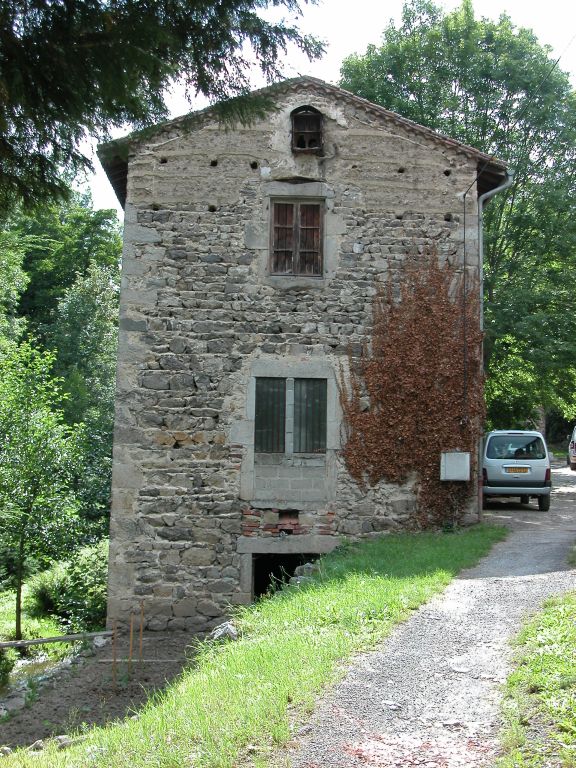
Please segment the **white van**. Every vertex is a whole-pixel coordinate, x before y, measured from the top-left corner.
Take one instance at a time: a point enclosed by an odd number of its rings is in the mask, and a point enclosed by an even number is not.
[[[496,430],[486,436],[483,459],[483,499],[501,496],[517,496],[523,504],[529,503],[530,498],[537,497],[539,510],[548,511],[550,507],[551,479],[550,459],[544,438],[541,433],[534,431],[514,431]]]
[[[569,441],[568,451],[567,456],[567,463],[572,471],[576,471],[576,428],[575,426],[572,434],[568,437]]]

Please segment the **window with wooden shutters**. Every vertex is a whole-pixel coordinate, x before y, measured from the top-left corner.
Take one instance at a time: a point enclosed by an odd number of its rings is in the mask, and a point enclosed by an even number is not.
[[[327,440],[327,379],[319,379],[256,377],[255,415],[255,435],[254,448],[256,453],[325,453]]]
[[[318,202],[290,201],[273,201],[272,206],[272,219],[270,273],[276,275],[322,276],[323,271],[322,246],[322,230],[323,204]]]

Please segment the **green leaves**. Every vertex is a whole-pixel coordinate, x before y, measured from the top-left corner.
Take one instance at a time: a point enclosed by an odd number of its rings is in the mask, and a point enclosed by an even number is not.
[[[540,44],[531,30],[516,27],[506,14],[496,22],[474,16],[471,0],[464,0],[459,8],[447,14],[428,0],[414,0],[405,4],[401,26],[389,25],[384,32],[382,47],[369,47],[365,55],[348,57],[342,65],[342,86],[418,122],[504,160],[514,172],[514,183],[507,194],[494,197],[485,212],[485,297],[487,389],[489,422],[496,427],[524,426],[539,408],[559,408],[566,416],[576,412],[576,339],[570,325],[576,310],[576,295],[572,289],[576,275],[576,98],[568,77],[550,57],[550,49]]]
[[[12,548],[15,563],[17,602],[17,635],[20,634],[21,590],[27,561],[32,555],[37,560],[47,562],[64,551],[74,539],[78,504],[73,488],[79,461],[79,435],[83,427],[73,430],[64,423],[60,408],[62,401],[60,382],[51,376],[52,355],[40,352],[30,345],[5,342],[0,349],[0,525],[3,545]]]
[[[28,284],[20,300],[19,313],[28,317],[36,331],[40,325],[51,322],[51,314],[64,293],[74,282],[78,274],[85,275],[92,262],[115,271],[119,266],[121,250],[121,236],[116,214],[114,210],[93,210],[89,197],[78,193],[72,193],[69,202],[59,205],[46,204],[36,210],[32,216],[18,211],[6,223],[6,235],[21,241],[24,255],[22,266],[28,277]]]

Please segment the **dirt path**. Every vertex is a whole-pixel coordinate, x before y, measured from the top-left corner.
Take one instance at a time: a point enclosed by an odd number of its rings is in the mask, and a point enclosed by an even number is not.
[[[498,753],[500,686],[509,672],[511,652],[509,642],[527,616],[537,610],[547,596],[576,588],[576,572],[569,569],[566,558],[576,537],[576,474],[562,467],[554,471],[555,488],[550,513],[539,513],[535,504],[493,503],[485,518],[508,525],[512,531],[507,540],[497,545],[477,567],[461,574],[443,594],[424,606],[404,624],[398,627],[380,651],[359,657],[329,696],[321,701],[307,731],[278,757],[278,765],[305,768],[348,768],[355,766],[386,768],[421,766],[428,768],[478,768],[492,765]]]

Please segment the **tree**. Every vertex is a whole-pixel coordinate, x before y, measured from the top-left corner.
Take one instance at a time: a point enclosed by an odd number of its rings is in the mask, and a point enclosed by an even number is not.
[[[51,376],[53,360],[50,354],[40,352],[27,343],[5,342],[0,349],[0,523],[3,545],[11,548],[14,567],[13,579],[16,598],[16,615],[15,638],[21,639],[22,589],[29,558],[46,561],[65,552],[73,538],[75,527],[77,504],[73,489],[78,459],[78,428],[74,431],[64,424],[61,409],[62,397],[58,381]]]
[[[104,138],[112,126],[132,125],[139,128],[166,117],[165,90],[182,78],[189,93],[199,93],[214,101],[246,92],[248,88],[248,73],[253,64],[248,51],[269,82],[279,76],[279,55],[292,43],[313,59],[323,51],[317,40],[301,34],[293,22],[267,22],[259,13],[271,6],[282,7],[297,16],[301,13],[298,0],[163,0],[136,3],[129,0],[71,0],[65,2],[9,0],[1,5],[0,27],[0,206],[5,209],[18,199],[30,204],[67,194],[60,172],[66,166],[74,173],[91,166],[78,144],[89,135]]]
[[[17,310],[21,295],[28,283],[29,279],[23,268],[23,263],[26,247],[31,245],[30,240],[20,238],[13,232],[0,231],[0,274],[3,278],[0,282],[0,339],[17,339],[24,330],[25,323],[23,319],[17,317]]]
[[[55,353],[54,371],[62,378],[62,387],[68,396],[62,406],[67,424],[85,423],[81,445],[83,457],[81,478],[78,491],[82,514],[93,521],[107,521],[111,480],[112,452],[119,295],[119,265],[107,266],[91,262],[85,275],[78,275],[75,282],[65,291],[52,316],[50,325],[46,329],[46,343]]]
[[[509,426],[505,419],[514,412],[514,421],[526,423],[539,408],[560,407],[565,413],[576,408],[576,341],[568,320],[576,313],[576,294],[570,290],[576,274],[576,98],[567,75],[550,59],[550,49],[541,45],[530,30],[516,28],[509,17],[503,14],[497,22],[475,18],[470,0],[465,0],[459,8],[447,14],[428,0],[414,0],[404,6],[401,26],[389,25],[384,32],[382,46],[370,46],[365,55],[347,57],[342,66],[342,86],[405,116],[505,160],[516,175],[509,193],[495,197],[486,209],[485,232],[486,363],[488,374],[489,417],[494,425]],[[511,380],[515,383],[514,408],[507,400]]]
[[[43,204],[30,214],[20,211],[15,212],[6,223],[6,233],[22,245],[24,253],[22,267],[27,276],[27,285],[19,300],[18,313],[29,321],[33,332],[43,331],[42,327],[50,323],[59,300],[75,281],[78,275],[86,276],[92,263],[116,270],[120,262],[121,250],[121,234],[115,210],[94,210],[89,195],[70,191],[70,201],[59,204]]]

